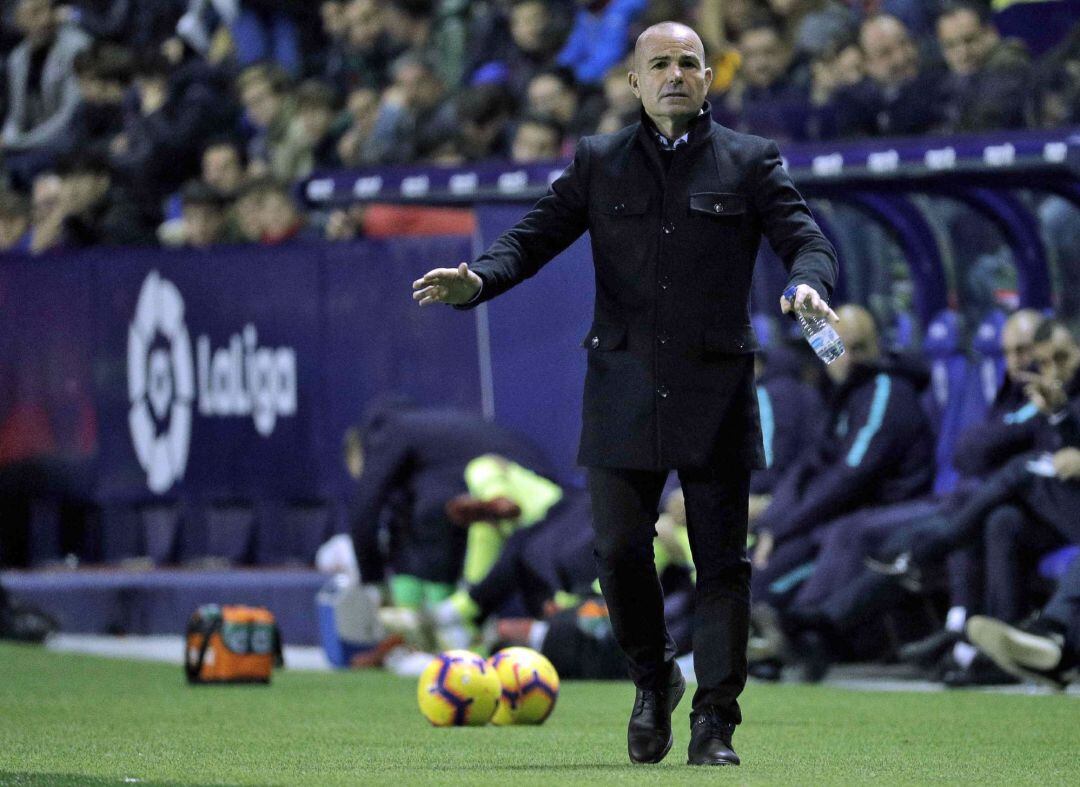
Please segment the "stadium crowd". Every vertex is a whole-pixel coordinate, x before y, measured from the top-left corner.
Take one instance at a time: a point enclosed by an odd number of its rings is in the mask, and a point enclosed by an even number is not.
[[[285,0],[73,0],[8,0],[0,16],[0,46],[7,89],[0,96],[4,188],[0,195],[0,250],[43,251],[100,244],[160,244],[201,248],[225,242],[278,243],[298,238],[348,239],[369,230],[372,217],[362,208],[310,213],[297,203],[292,186],[313,171],[418,162],[452,165],[494,158],[526,163],[568,157],[580,135],[617,130],[635,120],[639,109],[625,77],[632,43],[639,30],[660,19],[683,19],[702,32],[715,75],[709,99],[714,116],[727,126],[787,141],[1054,127],[1076,122],[1080,114],[1080,27],[1061,32],[1057,46],[1033,60],[1022,41],[999,36],[988,6],[970,1],[888,0],[872,3],[836,0],[598,0],[574,3],[569,0],[330,0],[314,3]]]

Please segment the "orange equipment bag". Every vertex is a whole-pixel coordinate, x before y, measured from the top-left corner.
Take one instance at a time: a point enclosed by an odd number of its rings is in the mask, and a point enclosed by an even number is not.
[[[269,683],[273,666],[283,666],[282,649],[280,635],[273,613],[262,607],[205,605],[198,608],[188,621],[185,654],[185,672],[189,683]]]

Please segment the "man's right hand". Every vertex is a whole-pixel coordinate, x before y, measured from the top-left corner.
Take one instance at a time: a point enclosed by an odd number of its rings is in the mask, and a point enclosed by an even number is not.
[[[444,303],[452,305],[462,305],[472,300],[481,289],[482,281],[479,276],[470,270],[467,263],[463,262],[456,269],[442,268],[432,270],[419,279],[413,282],[413,298],[421,307],[436,303]]]

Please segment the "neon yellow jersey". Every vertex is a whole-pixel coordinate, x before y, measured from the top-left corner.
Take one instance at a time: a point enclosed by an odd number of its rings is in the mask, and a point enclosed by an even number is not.
[[[517,464],[497,455],[489,454],[474,458],[466,467],[464,476],[469,493],[474,498],[486,501],[501,497],[509,498],[521,508],[522,514],[517,520],[504,520],[498,523],[499,529],[507,534],[523,527],[528,527],[544,519],[551,508],[563,499],[563,491],[557,484]]]

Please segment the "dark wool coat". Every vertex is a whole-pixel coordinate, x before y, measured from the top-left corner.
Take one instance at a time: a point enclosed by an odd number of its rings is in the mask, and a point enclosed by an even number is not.
[[[482,291],[465,309],[496,296],[533,274],[586,231],[590,231],[596,282],[595,320],[583,343],[589,355],[583,406],[583,429],[578,459],[581,465],[655,470],[714,466],[735,460],[751,468],[763,467],[762,441],[753,377],[753,352],[758,348],[748,312],[752,275],[762,232],[788,268],[790,284],[806,283],[828,299],[837,275],[836,256],[783,167],[775,142],[734,132],[712,121],[707,104],[692,125],[688,141],[669,154],[661,151],[648,118],[619,132],[581,139],[573,161],[529,213],[476,260],[472,266],[483,282]]]

